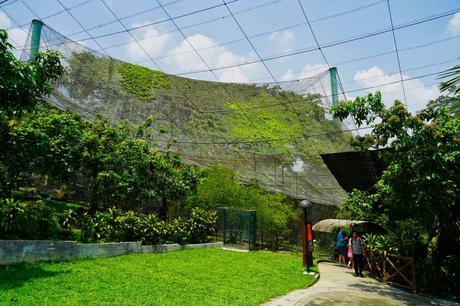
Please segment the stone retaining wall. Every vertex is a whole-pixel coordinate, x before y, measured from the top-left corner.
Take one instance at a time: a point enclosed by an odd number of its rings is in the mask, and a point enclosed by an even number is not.
[[[185,249],[208,248],[223,248],[223,242],[183,245],[175,244],[153,245],[142,246],[140,241],[128,242],[98,243],[93,243],[83,244],[72,241],[31,240],[0,240],[0,265],[7,265],[25,262],[33,262],[57,260],[68,260],[77,258],[94,257],[107,257],[137,253],[153,253],[170,252]]]

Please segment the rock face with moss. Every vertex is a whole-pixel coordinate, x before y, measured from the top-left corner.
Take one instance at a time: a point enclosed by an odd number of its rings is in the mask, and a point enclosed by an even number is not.
[[[139,99],[148,102],[155,100],[156,89],[160,88],[171,89],[171,84],[168,78],[163,72],[149,69],[144,67],[126,63],[117,66],[117,68],[122,78],[120,85],[125,91],[135,96]]]
[[[202,166],[208,166],[214,163],[223,164],[235,170],[243,182],[256,178],[264,188],[283,192],[298,198],[308,197],[319,203],[336,204],[343,198],[344,193],[321,160],[319,152],[324,153],[348,150],[348,133],[331,133],[341,129],[341,122],[327,119],[319,94],[301,95],[275,87],[203,81],[167,75],[162,72],[85,52],[78,52],[67,58],[70,73],[58,83],[56,92],[51,101],[59,107],[71,109],[89,119],[101,115],[116,121],[124,120],[131,124],[138,124],[153,116],[152,124],[161,133],[150,138],[161,148],[168,146],[175,148],[183,153],[186,160]]]

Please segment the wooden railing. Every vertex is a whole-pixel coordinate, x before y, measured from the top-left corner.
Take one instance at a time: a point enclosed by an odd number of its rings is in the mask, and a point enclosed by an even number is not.
[[[413,257],[407,257],[390,254],[376,254],[370,251],[365,251],[365,269],[369,271],[383,281],[389,284],[401,287],[416,292],[415,263]]]

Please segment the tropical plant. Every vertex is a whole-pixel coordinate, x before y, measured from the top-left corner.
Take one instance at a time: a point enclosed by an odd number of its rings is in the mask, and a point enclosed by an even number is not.
[[[65,227],[61,225],[61,219],[47,206],[45,202],[40,200],[31,202],[19,201],[10,198],[0,200],[0,239],[67,239],[72,236],[71,232]]]
[[[441,73],[441,78],[450,78],[450,79],[440,84],[440,90],[443,91],[449,91],[456,95],[460,94],[460,65],[457,65]]]
[[[379,255],[382,254],[384,255],[389,254],[398,254],[399,250],[396,243],[395,237],[389,234],[385,235],[378,235],[370,233],[366,233],[368,234],[363,235],[363,244],[365,249]]]
[[[365,202],[372,205],[359,212],[369,213],[386,228],[392,231],[398,244],[402,246],[410,246],[409,237],[423,237],[423,241],[430,244],[430,254],[426,255],[431,258],[433,265],[432,281],[440,286],[428,288],[441,290],[441,285],[449,286],[447,278],[443,278],[442,268],[447,264],[449,256],[456,256],[460,247],[460,166],[460,117],[455,114],[456,101],[449,99],[439,99],[429,104],[416,114],[411,114],[400,101],[396,101],[392,107],[386,108],[381,100],[381,94],[379,92],[363,97],[359,97],[352,101],[345,102],[333,107],[333,113],[336,118],[343,119],[350,115],[354,118],[358,126],[373,125],[372,131],[367,135],[354,137],[352,144],[359,150],[383,149],[380,154],[388,166],[376,186],[376,193],[370,197],[363,195],[359,200],[361,207]],[[409,234],[404,230],[409,219],[414,232]]]
[[[188,231],[190,232],[190,236],[189,241],[192,243],[207,242],[208,238],[208,235],[215,232],[217,228],[217,216],[216,211],[212,210],[205,210],[198,208],[192,208],[190,216],[188,219]]]
[[[207,211],[197,208],[192,210],[190,216],[183,218],[179,217],[167,222],[161,220],[154,214],[139,214],[132,211],[123,211],[114,207],[104,211],[99,211],[94,214],[90,213],[89,210],[83,210],[76,212],[68,212],[67,217],[62,223],[65,228],[75,232],[79,232],[78,237],[80,241],[85,242],[136,241],[140,241],[144,244],[181,243],[202,243],[208,241],[208,237],[214,233],[216,229],[216,215],[215,211]]]

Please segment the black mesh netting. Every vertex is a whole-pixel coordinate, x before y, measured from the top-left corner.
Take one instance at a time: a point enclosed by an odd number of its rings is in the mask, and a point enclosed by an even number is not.
[[[284,193],[295,198],[307,198],[316,203],[336,205],[344,199],[345,194],[320,157],[320,153],[330,153],[350,150],[348,143],[350,125],[332,119],[328,111],[331,101],[331,85],[329,71],[304,79],[286,82],[258,84],[241,84],[204,81],[165,74],[159,71],[121,61],[90,49],[61,35],[44,24],[41,32],[40,49],[59,50],[64,56],[64,62],[70,72],[56,84],[56,90],[49,100],[51,104],[59,108],[72,110],[89,120],[101,115],[115,121],[124,120],[133,125],[140,124],[152,116],[155,130],[160,132],[149,139],[161,148],[180,151],[188,162],[205,167],[214,164],[221,164],[234,170],[241,181],[246,182],[256,178],[263,188]],[[29,57],[30,47],[24,49],[21,58],[26,61]],[[31,46],[29,36],[25,46]]]

